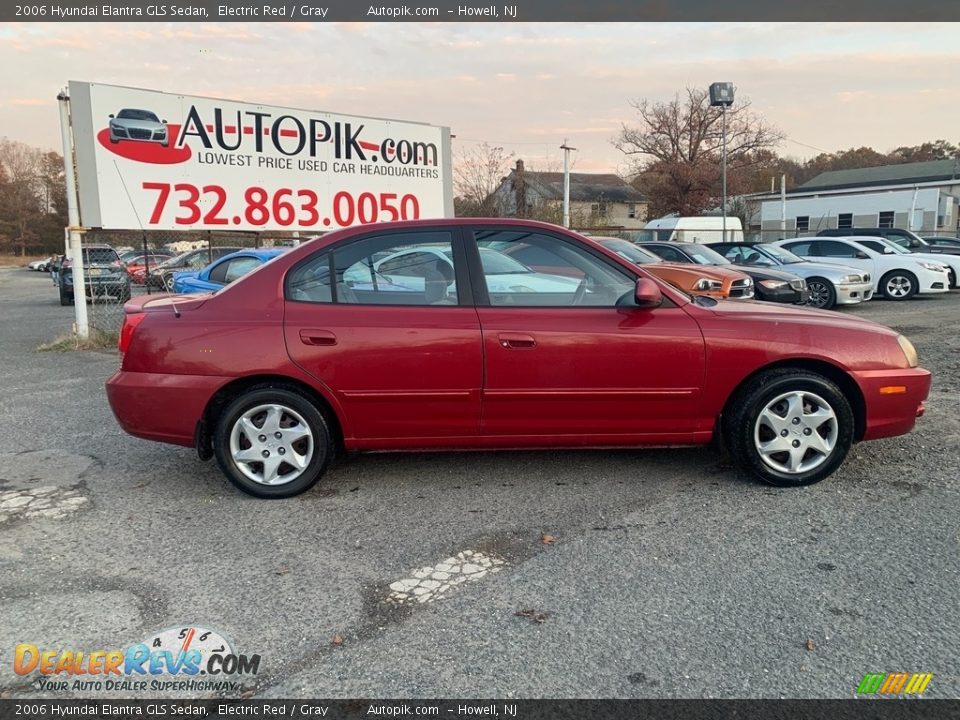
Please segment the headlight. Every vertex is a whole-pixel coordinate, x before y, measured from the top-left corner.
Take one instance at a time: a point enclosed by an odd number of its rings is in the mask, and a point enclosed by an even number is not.
[[[909,339],[902,335],[898,335],[897,340],[902,350],[903,351],[909,367],[913,368],[918,366],[918,355],[916,349]]]
[[[768,289],[779,289],[787,286],[789,283],[785,281],[771,280],[761,280],[759,284]]]
[[[694,285],[694,289],[699,291],[720,290],[723,284],[719,281],[712,280],[705,278],[699,278]]]
[[[840,283],[844,284],[849,283],[858,283],[862,282],[861,275],[850,275],[845,275],[840,279]]]
[[[937,272],[946,272],[946,267],[941,264],[932,262],[921,262],[921,264],[925,269]]]

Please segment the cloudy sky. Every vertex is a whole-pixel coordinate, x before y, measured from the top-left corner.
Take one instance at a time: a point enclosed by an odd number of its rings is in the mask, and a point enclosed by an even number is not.
[[[755,109],[788,135],[780,152],[799,158],[853,146],[870,145],[881,150],[941,138],[960,142],[957,83],[960,72],[960,24],[547,24],[118,24],[0,24],[0,135],[50,149],[60,146],[55,95],[67,80],[81,80],[344,113],[408,119],[450,126],[461,149],[486,140],[542,167],[559,165],[559,146],[566,137],[578,150],[575,168],[582,171],[625,171],[624,156],[609,144],[622,124],[633,121],[632,98],[668,99],[686,86],[706,87],[711,81],[733,80],[739,97],[749,97]]]

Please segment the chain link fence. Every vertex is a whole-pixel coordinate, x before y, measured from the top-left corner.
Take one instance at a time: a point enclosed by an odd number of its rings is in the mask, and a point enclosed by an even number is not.
[[[92,332],[108,335],[118,334],[123,318],[123,306],[128,299],[144,295],[169,292],[175,272],[198,271],[226,254],[243,249],[293,245],[296,241],[292,234],[200,231],[187,232],[137,231],[108,231],[91,229],[83,234],[84,257],[92,257],[91,252],[95,247],[110,246],[123,260],[122,265],[102,267],[90,266],[86,273],[88,312],[88,322]]]

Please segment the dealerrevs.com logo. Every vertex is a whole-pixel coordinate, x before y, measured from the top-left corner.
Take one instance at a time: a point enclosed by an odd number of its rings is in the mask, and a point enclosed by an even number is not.
[[[239,677],[257,675],[262,656],[236,653],[227,639],[218,632],[198,626],[188,626],[168,629],[150,636],[144,641],[122,649],[104,650],[50,649],[31,643],[16,644],[14,655],[14,672],[21,676],[37,675],[37,688],[44,691],[222,691],[236,689]]]

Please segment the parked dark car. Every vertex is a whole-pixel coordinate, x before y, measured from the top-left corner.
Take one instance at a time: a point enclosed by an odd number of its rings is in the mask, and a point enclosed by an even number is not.
[[[198,249],[181,254],[150,268],[149,275],[144,275],[142,282],[148,286],[171,290],[174,272],[200,270],[212,262],[228,254],[241,250],[241,247],[217,247]],[[139,281],[141,276],[134,275],[134,282]]]
[[[108,245],[85,245],[82,249],[83,266],[87,299],[92,299],[110,297],[121,303],[131,299],[131,284],[124,265],[115,249]],[[68,305],[74,303],[74,262],[68,259],[61,264],[59,276],[59,292],[61,305]]]
[[[927,236],[921,238],[935,248],[940,247],[940,248],[956,250],[960,253],[960,237]]]
[[[122,428],[136,437],[196,448],[201,459],[215,456],[226,477],[241,490],[263,498],[289,497],[307,491],[322,475],[337,452],[703,445],[722,437],[739,465],[770,484],[795,487],[823,480],[840,466],[853,442],[907,434],[923,411],[931,380],[909,340],[893,330],[863,319],[807,308],[689,296],[612,251],[558,226],[524,220],[460,218],[361,226],[337,231],[293,249],[213,294],[140,296],[127,303],[119,341],[121,367],[105,384],[109,403]],[[487,264],[484,250],[513,243],[536,246],[553,255],[544,263],[565,271],[557,276],[580,281],[508,287],[492,293],[490,277],[500,278],[500,263]],[[405,283],[399,291],[374,266],[402,255],[409,264],[390,268]],[[437,253],[452,261],[452,278],[436,266]]]
[[[733,264],[725,257],[703,244],[678,242],[639,242],[639,246],[650,251],[669,262],[683,262],[704,265],[722,266],[737,270],[750,276],[753,280],[756,299],[769,302],[792,303],[807,303],[809,296],[805,280],[791,273],[778,270],[753,266]]]
[[[900,228],[847,228],[845,229],[826,229],[818,232],[817,236],[834,237],[851,237],[864,236],[881,237],[890,241],[913,252],[948,254],[955,254],[960,255],[960,248],[932,245],[912,231]]]

